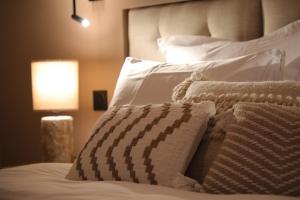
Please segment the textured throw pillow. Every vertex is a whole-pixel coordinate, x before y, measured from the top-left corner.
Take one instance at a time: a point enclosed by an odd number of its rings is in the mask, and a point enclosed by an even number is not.
[[[160,185],[171,186],[171,182],[177,173],[184,173],[206,129],[208,119],[215,114],[215,108],[213,102],[203,102],[199,104],[192,104],[188,103],[180,104],[162,104],[138,106],[126,106],[114,107],[105,113],[97,123],[92,135],[76,159],[67,177],[72,180],[108,180],[129,181],[139,183],[158,184]]]
[[[179,38],[165,39],[160,39],[160,49],[165,52],[167,62],[180,62],[180,63],[193,61],[216,60],[226,59],[263,51],[275,48],[286,52],[285,61],[285,80],[300,80],[300,67],[299,69],[300,61],[300,19],[287,25],[263,37],[248,41],[230,41],[226,40],[200,36],[198,39],[194,36],[186,36],[186,38],[179,36]]]
[[[207,175],[202,186],[202,192],[221,194],[234,194],[238,193],[259,194],[270,194],[283,195],[300,196],[300,108],[257,103],[239,103],[234,106],[234,112],[237,122],[230,125],[222,147]]]
[[[207,126],[207,129],[199,145],[197,150],[194,155],[185,174],[187,176],[193,179],[199,181],[197,182],[202,183],[211,165],[219,152],[221,146],[226,135],[226,128],[230,123],[234,121],[233,111],[231,109],[227,111],[219,114],[218,114],[210,119]]]
[[[217,113],[225,111],[231,108],[235,103],[240,102],[254,102],[269,103],[281,105],[296,106],[300,106],[300,82],[296,81],[279,81],[257,82],[233,82],[211,81],[202,81],[206,79],[204,78],[202,73],[196,72],[189,78],[184,81],[174,88],[172,99],[177,102],[190,102],[213,101],[216,105]]]

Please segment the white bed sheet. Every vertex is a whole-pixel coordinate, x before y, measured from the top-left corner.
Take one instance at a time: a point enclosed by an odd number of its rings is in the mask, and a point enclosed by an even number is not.
[[[41,164],[36,164],[4,169],[0,170],[0,200],[13,200],[17,199],[28,200],[67,200],[69,199],[76,200],[80,199],[85,200],[98,200],[102,199],[109,200],[142,200],[152,200],[156,199],[163,200],[184,200],[188,199],[195,200],[263,200],[279,200],[300,199],[290,197],[266,195],[214,195],[183,191],[165,187],[139,184],[124,182],[103,181],[99,182],[81,181],[69,181],[64,178],[71,166],[71,164],[52,163],[39,163]]]

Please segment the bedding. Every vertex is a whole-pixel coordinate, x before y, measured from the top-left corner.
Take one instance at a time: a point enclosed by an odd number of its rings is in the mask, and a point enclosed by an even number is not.
[[[209,118],[215,114],[214,102],[203,102],[198,104],[192,104],[188,103],[180,104],[158,104],[139,106],[125,106],[113,107],[106,112],[98,121],[90,138],[79,154],[70,171],[66,177],[71,180],[94,180],[101,181],[106,180],[129,181],[138,183],[159,184],[157,185],[171,186],[171,182],[177,173],[184,173],[206,129]]]
[[[208,78],[212,80],[225,81],[254,81],[283,80],[284,52],[276,49],[266,51],[239,57],[214,61],[207,61],[184,64],[179,64],[163,63],[135,58],[127,57],[121,70],[114,94],[110,106],[123,105],[129,104],[134,105],[155,104],[159,103],[170,102],[173,88],[189,76],[194,71],[200,71]]]
[[[211,38],[201,36],[197,39],[193,36],[189,36],[176,38],[166,39],[160,39],[160,49],[165,52],[167,62],[185,62],[209,60],[214,60],[225,59],[262,51],[275,48],[285,51],[286,54],[285,59],[285,73],[284,78],[287,80],[300,80],[300,19],[287,25],[265,36],[260,38],[242,42]]]
[[[246,193],[287,195],[300,196],[300,148],[299,144],[300,140],[300,108],[259,103],[239,103],[234,106],[234,114],[236,118],[236,122],[229,125],[224,141],[219,154],[217,156],[204,180],[201,191],[204,192],[220,194],[241,194]]]
[[[0,199],[7,200],[39,200],[43,199],[52,200],[64,200],[68,199],[79,200],[97,200],[101,199],[114,200],[151,200],[155,199],[166,200],[197,200],[201,199],[210,200],[237,200],[253,200],[254,197],[257,200],[293,200],[298,198],[269,195],[222,195],[222,196],[183,191],[162,186],[138,184],[128,182],[108,181],[71,181],[64,178],[70,169],[71,164],[53,163],[41,163],[39,164],[35,164],[11,168],[3,169],[0,170]]]

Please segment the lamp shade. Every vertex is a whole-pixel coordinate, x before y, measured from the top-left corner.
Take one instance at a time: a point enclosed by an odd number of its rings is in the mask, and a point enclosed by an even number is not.
[[[78,61],[41,61],[39,62],[31,62],[32,87],[33,107],[34,110],[49,110],[53,111],[68,110],[74,110],[78,109]]]

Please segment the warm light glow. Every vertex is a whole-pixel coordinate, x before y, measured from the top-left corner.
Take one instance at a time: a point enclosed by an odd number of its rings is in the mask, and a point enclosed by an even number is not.
[[[81,21],[81,25],[86,28],[87,27],[91,24],[90,23],[88,19],[84,19]]]
[[[33,106],[34,110],[73,110],[78,109],[78,61],[44,61],[42,62],[32,62],[31,66],[32,82],[32,86]]]

